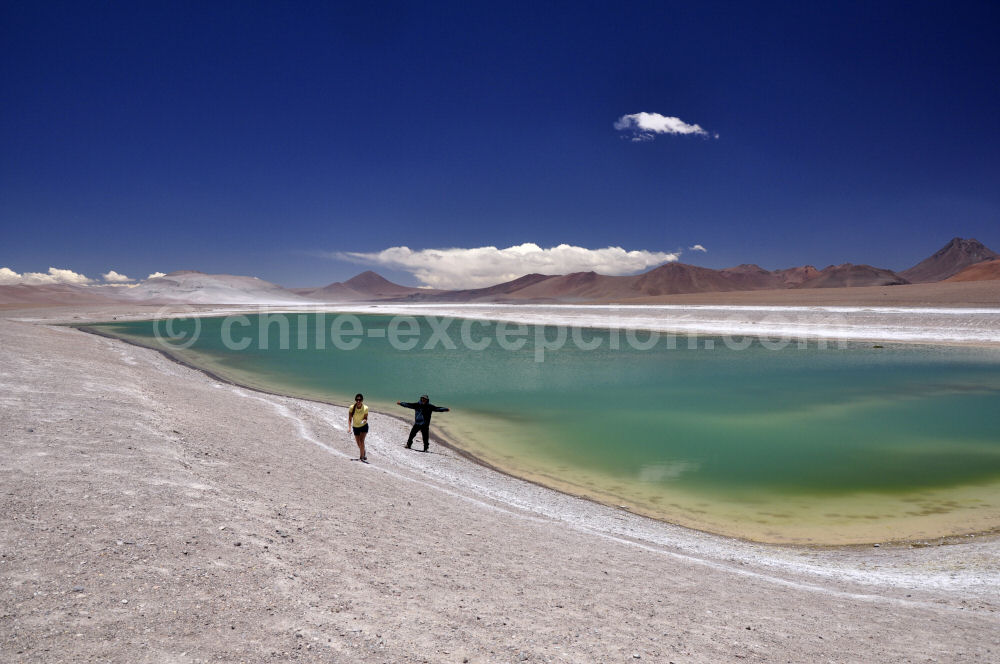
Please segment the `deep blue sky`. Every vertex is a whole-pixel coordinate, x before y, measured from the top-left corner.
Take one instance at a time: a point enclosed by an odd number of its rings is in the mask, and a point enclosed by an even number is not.
[[[368,3],[57,3],[4,1],[0,18],[0,264],[20,272],[65,267],[95,277],[111,268],[138,278],[157,270],[191,269],[254,275],[289,286],[319,285],[351,276],[365,268],[320,257],[315,252],[521,244],[525,242],[670,251],[701,243],[709,253],[685,253],[681,260],[715,268],[753,261],[767,268],[852,262],[904,270],[955,236],[974,237],[1000,251],[1000,48],[1000,5],[994,2],[738,2],[410,4]],[[631,143],[612,127],[617,117],[642,111],[677,116],[720,137],[660,136],[651,142]]]

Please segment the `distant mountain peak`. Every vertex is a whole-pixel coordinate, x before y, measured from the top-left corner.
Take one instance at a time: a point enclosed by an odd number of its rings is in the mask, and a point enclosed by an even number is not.
[[[989,249],[975,238],[967,238],[955,237],[933,255],[934,256],[944,255],[950,252],[957,251],[973,255],[983,252],[992,253]]]
[[[399,286],[386,279],[381,275],[371,270],[367,270],[359,274],[344,282],[347,285],[354,288],[366,288],[390,286],[397,287]]]
[[[948,244],[947,246],[954,245],[958,245],[980,247],[984,247],[984,245],[975,238],[971,238],[967,239],[959,237],[954,237]]]
[[[1000,258],[1000,254],[991,250],[974,238],[967,239],[959,237],[955,237],[931,256],[899,274],[914,283],[923,283],[941,281],[957,274],[971,265],[987,260]]]
[[[373,271],[367,270],[344,282],[335,282],[321,288],[307,289],[298,289],[298,293],[306,296],[325,301],[353,301],[371,299],[384,299],[388,297],[403,297],[412,295],[421,289],[395,284]]]

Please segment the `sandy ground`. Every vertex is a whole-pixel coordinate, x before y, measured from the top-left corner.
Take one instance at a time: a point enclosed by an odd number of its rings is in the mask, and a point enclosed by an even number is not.
[[[358,453],[346,431],[344,408],[254,392],[218,382],[145,349],[36,321],[83,319],[142,312],[121,309],[7,311],[0,320],[0,519],[0,662],[68,662],[321,661],[344,662],[994,662],[1000,660],[1000,541],[993,535],[905,545],[827,549],[762,546],[693,532],[567,496],[494,473],[432,442],[431,454],[403,450],[406,423],[386,415],[373,414],[368,465],[350,459]]]

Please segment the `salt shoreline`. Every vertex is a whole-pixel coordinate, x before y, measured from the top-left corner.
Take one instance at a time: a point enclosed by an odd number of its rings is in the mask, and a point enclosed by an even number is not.
[[[790,339],[908,343],[1000,347],[1000,308],[911,307],[782,306],[710,305],[509,305],[367,304],[348,303],[340,305],[206,306],[166,305],[158,308],[157,313],[171,311],[189,317],[204,317],[261,313],[274,315],[308,313],[428,316],[520,324],[649,331],[664,334]]]
[[[2,469],[11,486],[33,495],[37,505],[48,504],[33,482],[20,481],[19,471],[45,480],[45,457],[34,457],[38,444],[16,420],[27,413],[57,411],[67,405],[52,398],[63,387],[33,372],[59,377],[63,366],[67,382],[87,380],[140,419],[152,411],[166,422],[190,417],[195,429],[213,429],[205,414],[183,412],[183,404],[213,403],[212,419],[239,418],[200,445],[212,445],[228,466],[197,484],[243,494],[249,488],[232,477],[255,471],[231,453],[258,432],[238,422],[247,417],[259,420],[258,428],[297,431],[296,455],[308,457],[323,476],[341,477],[355,488],[343,497],[362,495],[377,505],[406,496],[421,497],[406,511],[429,526],[419,533],[383,505],[375,522],[338,513],[338,520],[308,522],[330,542],[361,544],[370,538],[384,548],[402,537],[405,549],[425,548],[429,557],[416,568],[397,562],[379,573],[391,587],[416,578],[424,599],[440,613],[429,613],[374,590],[375,598],[415,620],[425,620],[426,642],[417,642],[401,627],[382,627],[395,646],[387,657],[368,641],[353,645],[352,637],[336,634],[329,637],[363,661],[397,661],[419,653],[439,662],[469,643],[494,644],[493,653],[471,661],[507,661],[510,652],[495,648],[498,635],[516,642],[547,633],[581,632],[558,648],[553,639],[543,639],[529,650],[559,661],[593,661],[626,655],[637,643],[678,661],[717,661],[741,653],[757,660],[824,656],[842,661],[901,661],[916,655],[941,655],[939,643],[952,642],[982,656],[999,645],[994,628],[1000,604],[1000,540],[995,536],[969,538],[960,546],[823,549],[756,545],[686,530],[567,496],[472,464],[450,451],[429,455],[407,452],[398,444],[408,426],[399,419],[375,414],[369,454],[374,463],[338,465],[357,450],[346,434],[344,408],[249,392],[168,362],[158,353],[68,330],[1,320],[8,396],[4,409],[5,429],[12,432],[10,461]],[[442,618],[440,601],[456,600],[456,590],[447,578],[426,578],[419,570],[436,560],[467,581],[479,606],[519,606],[527,615],[501,627],[462,622],[462,636],[455,637]],[[606,625],[610,616],[585,612],[589,585],[598,584],[611,613],[634,610],[648,600],[644,595],[668,581],[686,578],[690,594],[669,583],[654,596],[669,599],[660,616],[595,639],[586,635]],[[546,592],[512,596],[510,561],[519,560],[516,578],[532,579],[536,588],[551,587],[562,598],[556,603],[578,609],[572,619],[539,614]],[[689,644],[651,645],[652,632],[684,622],[701,602],[700,627],[687,630]],[[58,310],[43,312],[47,322],[70,322],[151,312],[121,307],[86,311]],[[813,640],[802,616],[839,615],[843,623],[824,645]],[[303,505],[329,499],[304,487],[277,485],[261,476],[261,500],[271,493],[294,493]],[[44,567],[44,553],[8,562],[4,575],[16,579],[12,592],[34,582],[16,570]],[[68,410],[97,428],[123,428],[113,440],[125,441],[129,425],[79,407]],[[434,547],[428,538],[445,535],[460,551],[485,544],[474,562]],[[131,392],[162,383],[162,398],[128,410]],[[269,456],[273,472],[287,462],[265,437],[248,448]],[[631,572],[607,589],[600,585],[601,573],[627,561]],[[5,530],[4,551],[28,533],[17,519]],[[728,623],[744,620],[767,624],[727,637]],[[704,617],[710,602],[724,601],[728,609],[716,618]],[[314,576],[321,587],[324,576],[305,562],[296,571]],[[328,442],[318,431],[344,430],[343,440]],[[22,615],[28,599],[3,596]],[[553,568],[550,557],[557,550],[570,559]],[[239,611],[274,628],[258,610]],[[98,642],[85,638],[83,653],[97,653]],[[356,597],[370,614],[380,611],[376,603]],[[138,387],[128,390],[114,382],[124,375]],[[480,535],[472,545],[464,533],[473,526]],[[513,538],[519,543],[518,553],[499,543]],[[88,513],[99,531],[107,517]],[[226,561],[235,553],[232,546],[217,551]],[[912,634],[934,633],[934,639],[913,641]],[[116,378],[110,382],[93,379],[105,371]],[[251,508],[257,523],[272,518]],[[47,444],[46,455],[58,455],[58,445]],[[19,635],[37,629],[19,622]],[[172,536],[148,526],[160,539]],[[76,503],[77,512],[87,513],[86,503]],[[165,450],[183,444],[164,440]],[[580,545],[591,555],[574,556]],[[162,567],[177,561],[170,552]],[[764,649],[745,639],[768,642]],[[228,515],[227,502],[214,503]],[[67,470],[82,461],[72,456]],[[889,624],[882,614],[891,605]],[[139,478],[149,474],[140,463]]]
[[[823,527],[813,527],[811,531],[800,529],[793,534],[789,529],[778,532],[768,527],[750,526],[767,513],[763,507],[745,514],[734,512],[721,521],[696,516],[704,513],[689,505],[690,512],[677,507],[671,510],[658,510],[649,503],[637,502],[632,495],[608,493],[585,481],[568,481],[566,476],[540,473],[531,468],[513,466],[490,454],[488,449],[468,444],[476,438],[466,427],[467,439],[460,433],[453,433],[446,422],[436,428],[439,435],[453,451],[496,472],[562,492],[573,497],[627,510],[660,521],[708,533],[765,544],[803,544],[834,547],[892,542],[905,544],[916,541],[940,541],[962,537],[989,534],[996,530],[995,512],[982,509],[995,507],[985,489],[979,494],[950,494],[938,497],[936,505],[950,505],[953,499],[973,507],[967,508],[965,521],[952,515],[950,520],[926,518],[903,527],[888,524],[884,519],[874,525],[865,521],[872,507],[861,502],[852,505],[827,502],[813,510],[818,515],[824,511],[857,513],[855,529],[839,530],[835,536]],[[531,306],[503,307],[472,305],[445,310],[436,305],[390,305],[389,309],[398,315],[428,315],[438,317],[461,317],[471,311],[478,320],[502,320],[536,324],[558,318],[553,324],[567,324],[572,320],[588,326],[622,324],[622,318],[618,317],[622,310],[637,312],[643,315],[639,323],[648,325],[650,311],[662,315],[664,311],[702,309],[727,311],[732,307],[677,307],[670,305],[657,307],[639,306],[624,307],[588,306],[535,307]],[[348,403],[351,395],[332,401],[321,395],[314,396],[256,380],[248,375],[230,374],[224,365],[206,364],[139,339],[134,340],[124,339],[128,343],[161,351],[172,360],[205,373],[211,378],[273,395],[317,400],[322,403]],[[337,319],[345,309],[350,313],[386,316],[391,314],[377,310],[379,306],[367,305],[361,308],[341,307],[332,312],[321,308],[318,313],[328,314],[327,323],[321,323],[320,327],[337,327]],[[1000,319],[1000,309],[981,308],[957,309],[922,307],[920,313],[941,312],[961,318],[985,314]],[[869,316],[873,313],[903,313],[909,317],[915,315],[905,308],[895,307],[823,307],[819,313],[824,314],[831,310],[842,312],[859,312]],[[276,317],[300,315],[304,310],[267,309],[261,311],[261,324],[270,326]],[[366,320],[365,325],[372,328],[364,334],[358,332],[358,343],[373,332],[380,332],[380,337],[386,334],[386,325]],[[904,496],[903,501],[888,508],[889,512],[908,513],[911,507]],[[438,325],[433,329],[451,335],[454,342],[459,325]],[[772,312],[775,307],[737,306],[737,310]],[[98,327],[80,326],[85,331],[113,338]],[[221,315],[221,310],[208,310],[191,314],[200,317]],[[779,307],[814,314],[816,307]],[[699,338],[682,336],[679,347]],[[240,315],[228,310],[229,315],[243,316],[257,310],[245,308]],[[553,311],[572,312],[573,316],[553,315]],[[785,505],[777,504],[771,510],[783,510]],[[706,340],[704,348],[712,348],[712,340]],[[924,325],[924,329],[934,332],[934,325]],[[631,321],[626,318],[622,326],[629,328]],[[244,317],[240,325],[250,325],[249,320]],[[311,332],[306,343],[315,343]],[[490,332],[476,331],[487,338]],[[815,339],[809,339],[810,344],[820,343]],[[300,335],[297,343],[302,344],[304,338]],[[936,342],[932,345],[954,345]],[[540,343],[536,331],[535,344]]]

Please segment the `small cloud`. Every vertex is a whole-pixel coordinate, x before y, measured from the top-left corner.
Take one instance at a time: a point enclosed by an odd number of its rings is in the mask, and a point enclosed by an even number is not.
[[[71,270],[50,267],[47,273],[31,272],[20,274],[4,266],[0,271],[0,284],[7,285],[15,284],[34,285],[63,284],[84,285],[92,283],[92,279]]]
[[[163,277],[165,276],[165,273],[161,272],[155,272],[150,274],[147,278],[147,279],[151,279]]]
[[[657,265],[678,260],[680,254],[639,250],[628,251],[620,247],[590,249],[564,244],[549,248],[542,248],[532,242],[501,249],[495,247],[459,248],[412,250],[407,247],[392,247],[377,253],[339,252],[326,255],[332,258],[402,270],[412,273],[424,286],[446,289],[472,288],[490,286],[515,279],[530,273],[557,274],[592,271],[607,275],[633,274]]]
[[[653,140],[656,134],[666,134],[695,135],[717,138],[720,136],[716,133],[709,133],[697,124],[689,124],[676,117],[663,115],[656,113],[641,112],[621,116],[614,124],[614,128],[619,131],[627,132],[632,142],[644,142]]]
[[[695,244],[689,248],[689,250],[694,251],[706,252],[707,254],[707,250],[703,245],[699,244]]]
[[[105,282],[116,283],[125,283],[133,280],[125,275],[120,274],[113,270],[111,270],[107,273],[101,275]]]

